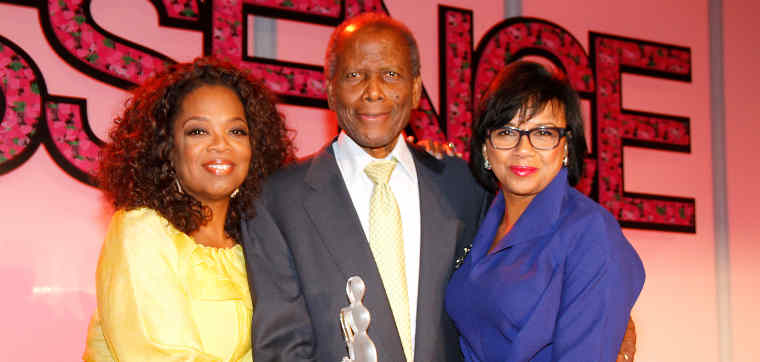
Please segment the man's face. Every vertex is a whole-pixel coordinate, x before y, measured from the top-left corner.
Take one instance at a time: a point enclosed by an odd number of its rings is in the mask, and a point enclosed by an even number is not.
[[[409,121],[411,110],[417,107],[421,92],[421,79],[419,75],[414,77],[409,55],[409,49],[402,33],[394,28],[380,25],[370,25],[343,34],[336,51],[336,68],[332,78],[327,80],[328,101],[331,109],[336,112],[340,127],[369,154],[376,158],[383,158],[392,151],[398,137]]]

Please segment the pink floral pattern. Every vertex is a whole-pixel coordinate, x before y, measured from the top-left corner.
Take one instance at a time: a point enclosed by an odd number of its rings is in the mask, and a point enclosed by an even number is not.
[[[88,126],[83,121],[83,101],[75,100],[69,103],[66,98],[51,96],[47,93],[44,81],[37,67],[30,59],[28,55],[11,43],[5,43],[5,39],[0,38],[0,87],[5,111],[0,123],[0,173],[9,171],[13,169],[2,166],[24,152],[32,152],[42,140],[55,161],[68,173],[84,182],[92,184],[93,176],[96,169],[101,141],[94,136],[89,136],[86,130]],[[45,112],[41,109],[44,102]]]
[[[385,13],[385,12],[382,0],[345,0],[345,14],[346,18],[350,18],[364,12],[378,12]]]
[[[623,160],[622,153],[624,140],[646,142],[656,148],[658,143],[664,146],[690,146],[689,122],[654,116],[627,114],[621,108],[621,90],[620,81],[621,67],[626,67],[644,72],[655,71],[677,76],[688,76],[690,72],[690,52],[684,49],[634,40],[615,38],[592,34],[592,40],[596,50],[596,73],[598,84],[596,114],[598,143],[597,148],[599,167],[597,178],[599,188],[598,201],[609,210],[623,223],[635,224],[640,223],[664,225],[668,227],[682,227],[694,229],[695,221],[695,206],[693,200],[681,200],[662,197],[655,195],[625,195],[623,185]]]
[[[198,0],[162,0],[162,1],[167,12],[167,16],[171,18],[179,19],[184,20],[197,20],[201,17],[199,15]]]
[[[584,167],[583,174],[578,182],[575,187],[577,190],[590,197],[593,197],[592,193],[591,195],[594,178],[596,174],[597,161],[593,158],[586,158],[584,161]]]
[[[317,15],[321,15],[333,17],[338,17],[340,14],[341,6],[341,2],[336,0],[254,0],[250,0],[246,3],[254,4],[258,6],[264,6],[282,10],[302,12]]]
[[[82,62],[94,70],[129,82],[139,84],[152,75],[166,66],[166,61],[155,56],[134,48],[117,39],[112,39],[99,32],[91,25],[92,19],[87,19],[83,6],[88,5],[89,1],[81,0],[48,0],[48,20],[53,30],[55,40],[67,51],[69,55]]]
[[[250,70],[253,75],[261,79],[275,92],[281,95],[303,97],[322,100],[326,99],[324,80],[322,71],[284,65],[248,62],[243,60],[242,51],[242,37],[243,3],[261,5],[278,3],[282,7],[312,10],[319,8],[328,2],[315,1],[284,1],[244,0],[222,0],[214,2],[214,16],[212,22],[212,51],[214,55],[232,62],[241,67]],[[353,0],[346,2],[346,12],[349,16],[354,15],[358,12],[375,11],[382,10],[382,3],[378,0]],[[290,5],[283,5],[286,2]]]
[[[559,59],[567,73],[568,80],[577,92],[592,93],[595,87],[587,53],[573,36],[557,25],[541,20],[530,18],[513,18],[505,22],[495,25],[489,33],[490,37],[484,38],[478,48],[480,54],[476,73],[474,106],[478,104],[483,94],[498,72],[511,61],[513,56],[519,52],[527,50],[537,50],[551,53]],[[470,22],[462,19],[464,12],[454,10],[446,14],[447,28],[454,28],[451,35],[447,30],[447,62],[455,66],[447,66],[447,93],[471,97],[473,92],[469,87],[470,65],[466,56],[457,56],[452,50],[470,46],[472,40],[462,35],[467,27],[471,26]],[[466,107],[460,107],[458,100],[452,99],[447,106],[454,109],[449,114],[448,130],[450,135],[453,133],[469,147],[470,127],[472,120],[471,111],[465,116],[458,112]],[[588,157],[585,161],[584,173],[576,188],[590,197],[596,170],[596,160]],[[467,72],[457,69],[459,66],[468,68]],[[452,113],[460,119],[452,122]]]
[[[443,15],[445,20],[445,49],[438,50],[445,52],[445,69],[440,70],[446,73],[446,83],[439,86],[445,87],[446,99],[441,101],[446,115],[447,139],[454,144],[457,150],[461,150],[464,158],[469,160],[469,150],[471,139],[471,128],[473,113],[471,78],[472,70],[472,12],[450,8],[446,8]]]
[[[529,18],[512,18],[507,25],[490,38],[484,48],[482,44],[478,46],[479,62],[476,72],[475,87],[475,105],[479,102],[487,87],[502,68],[512,60],[513,55],[525,49],[533,49],[548,52],[558,57],[566,71],[568,79],[574,89],[580,92],[592,92],[594,88],[593,76],[587,53],[572,35],[557,25],[541,20]]]
[[[424,139],[437,141],[442,143],[445,142],[445,136],[439,127],[437,117],[428,97],[425,93],[420,101],[419,107],[415,110],[412,113],[409,124],[414,132],[415,137],[420,140]]]
[[[0,88],[4,96],[5,104],[3,117],[0,121],[0,165],[17,156],[28,147],[36,147],[35,137],[39,131],[39,120],[41,116],[41,84],[34,71],[26,61],[10,47],[0,43]]]
[[[671,201],[654,198],[633,197],[623,197],[618,199],[608,200],[603,204],[608,210],[615,211],[616,218],[624,225],[655,229],[666,228],[666,229],[681,226],[686,227],[681,231],[685,231],[689,228],[693,231],[695,215],[694,202],[688,202]]]
[[[100,146],[88,137],[82,121],[82,115],[84,111],[78,104],[52,101],[46,101],[45,105],[47,124],[50,135],[57,149],[66,160],[77,169],[93,177],[98,167]]]
[[[222,0],[214,2],[214,16],[212,22],[213,31],[212,52],[216,56],[234,63],[242,68],[249,69],[255,77],[262,79],[273,91],[281,95],[288,95],[319,99],[325,99],[324,79],[321,71],[293,67],[282,65],[248,62],[243,60],[242,53],[242,19],[243,15],[242,0]]]
[[[279,95],[304,97],[319,100],[326,100],[325,85],[322,71],[276,64],[258,63],[243,60],[242,31],[243,2],[256,5],[281,3],[276,1],[252,0],[222,0],[214,2],[214,6],[212,52],[217,56],[232,62],[243,68],[250,70],[255,77],[262,79],[269,88]],[[426,93],[422,98],[420,105],[413,113],[410,121],[410,125],[418,139],[431,139],[444,142],[445,138],[438,125],[437,117]],[[346,8],[346,17],[349,18],[363,12],[384,11],[381,0],[347,0],[345,4]],[[317,2],[304,1],[291,4],[297,9],[313,9],[312,5]]]
[[[448,138],[441,131],[435,111],[425,91],[418,109],[413,112],[410,126],[418,138],[454,142],[458,149],[466,152],[469,145],[473,108],[494,76],[514,55],[525,51],[552,54],[562,64],[573,87],[584,95],[596,95],[594,114],[596,122],[596,159],[586,159],[584,176],[576,188],[587,194],[597,190],[598,201],[612,212],[624,226],[694,232],[695,208],[693,199],[625,193],[622,180],[622,152],[624,143],[634,143],[640,146],[688,151],[691,144],[688,118],[625,111],[621,107],[620,72],[630,71],[685,80],[691,78],[691,52],[685,48],[592,33],[591,37],[595,55],[595,69],[590,68],[588,55],[573,37],[559,26],[539,19],[513,18],[494,26],[473,56],[472,49],[472,12],[444,7],[445,70],[446,103],[441,110],[446,113]],[[0,167],[42,140],[61,167],[74,176],[89,183],[97,168],[100,141],[89,132],[84,115],[84,103],[46,94],[44,82],[27,56],[0,42],[0,87],[5,105],[0,126]],[[342,6],[346,18],[368,11],[385,11],[381,0],[213,0],[211,36],[211,52],[249,70],[280,95],[324,100],[326,95],[322,72],[317,67],[281,62],[248,62],[243,57],[242,31],[243,3],[340,19]],[[48,0],[41,19],[49,39],[63,58],[80,68],[93,69],[93,76],[103,75],[121,80],[129,84],[138,84],[172,61],[139,49],[98,29],[83,7],[89,5],[89,0]],[[167,17],[180,20],[200,21],[200,2],[196,0],[162,0]],[[472,65],[473,57],[478,62],[473,83]]]

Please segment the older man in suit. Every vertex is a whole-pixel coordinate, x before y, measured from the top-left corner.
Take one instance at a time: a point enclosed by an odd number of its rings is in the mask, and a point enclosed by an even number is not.
[[[281,171],[269,179],[257,204],[255,217],[243,222],[243,239],[249,275],[256,302],[253,324],[254,357],[256,361],[339,361],[348,353],[337,314],[348,303],[345,290],[346,280],[353,275],[362,276],[367,288],[364,303],[371,313],[372,321],[368,331],[377,348],[379,361],[461,361],[455,329],[443,309],[445,287],[457,259],[472,239],[487,203],[487,193],[476,183],[462,160],[453,158],[436,159],[406,143],[402,131],[407,126],[411,112],[418,105],[422,89],[418,51],[415,39],[405,26],[383,15],[362,14],[340,25],[332,35],[327,51],[325,70],[329,106],[336,112],[341,131],[337,139],[309,160]]]

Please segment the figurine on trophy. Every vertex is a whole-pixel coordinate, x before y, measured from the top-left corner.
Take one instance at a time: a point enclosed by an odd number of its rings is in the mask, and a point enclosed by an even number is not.
[[[339,317],[348,350],[349,356],[343,358],[341,362],[377,362],[377,352],[374,344],[367,332],[371,319],[370,312],[362,303],[366,288],[365,284],[360,276],[352,276],[347,280],[346,291],[350,304],[346,307],[341,308]]]

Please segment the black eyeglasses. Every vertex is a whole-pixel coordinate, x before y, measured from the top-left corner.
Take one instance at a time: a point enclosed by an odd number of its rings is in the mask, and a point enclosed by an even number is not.
[[[508,126],[492,130],[489,134],[489,140],[493,148],[501,150],[508,150],[517,147],[521,140],[523,135],[526,135],[532,147],[538,150],[549,150],[554,149],[558,145],[561,138],[571,132],[567,128],[553,127],[539,127],[528,130],[522,130],[515,127]]]

